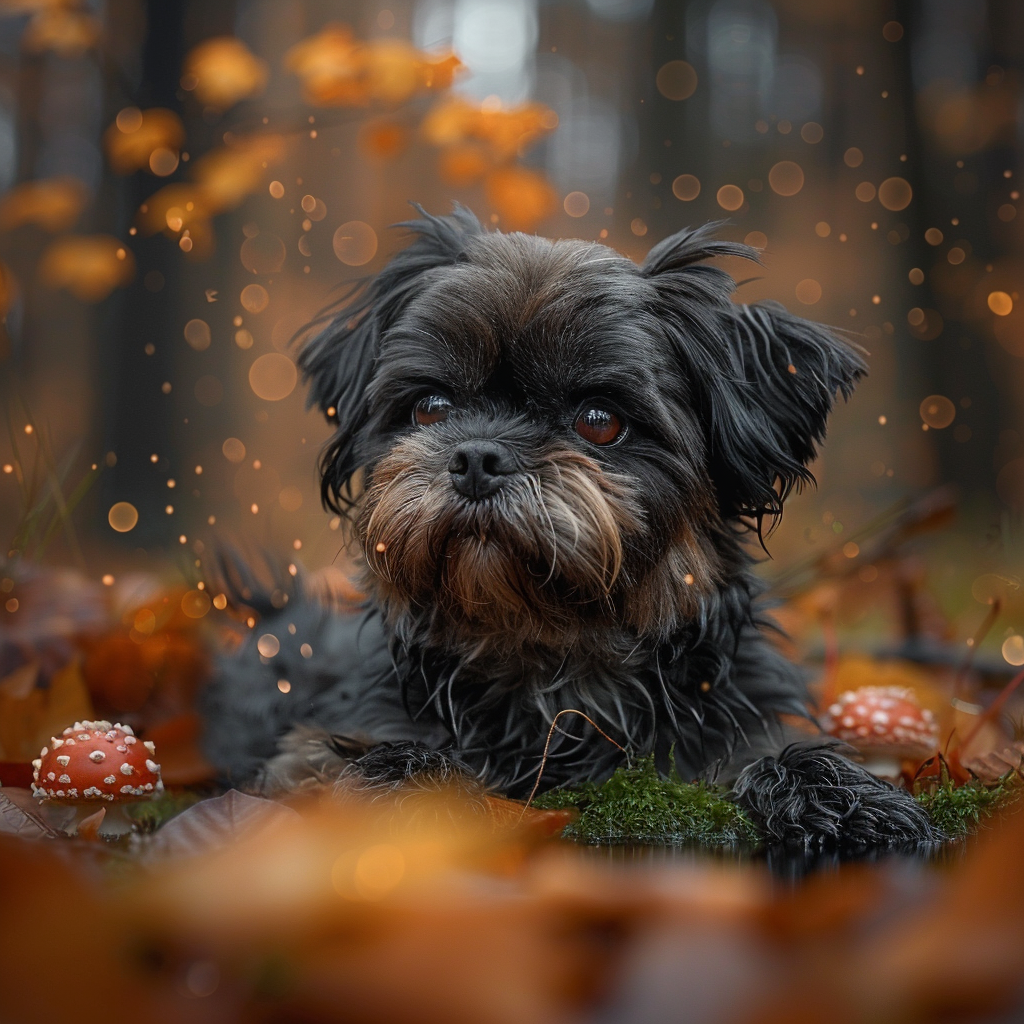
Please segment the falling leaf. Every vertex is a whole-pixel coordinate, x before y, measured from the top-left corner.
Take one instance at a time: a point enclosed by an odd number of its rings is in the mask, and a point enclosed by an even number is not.
[[[221,110],[225,110],[240,101],[261,91],[267,82],[268,70],[265,62],[256,57],[241,40],[228,36],[208,39],[191,50],[184,60],[183,86],[193,91],[199,101],[206,106]]]
[[[476,105],[461,97],[452,96],[439,101],[424,119],[421,129],[424,138],[434,146],[445,148],[473,141],[482,143],[495,163],[504,163],[515,159],[539,138],[555,129],[558,123],[557,113],[540,103],[527,103],[507,108],[490,98]]]
[[[128,284],[134,276],[135,264],[131,252],[115,237],[104,235],[88,236],[69,236],[57,240],[45,251],[40,262],[40,275],[49,287],[66,289],[82,301],[99,302],[108,296],[113,289]]]
[[[139,169],[151,169],[151,158],[156,150],[165,149],[176,155],[185,142],[185,130],[180,118],[172,111],[162,108],[152,108],[140,112],[140,117],[129,119],[120,117],[108,127],[104,135],[104,145],[112,168],[116,173],[127,174]]]
[[[23,49],[31,53],[41,53],[51,50],[63,57],[76,57],[93,48],[99,40],[101,30],[99,22],[89,14],[56,4],[35,12],[22,36],[21,43]]]
[[[418,50],[403,40],[381,39],[364,42],[356,40],[348,26],[335,24],[326,26],[320,33],[293,46],[285,55],[285,66],[301,80],[305,101],[318,106],[364,106],[375,102],[397,106],[420,92],[447,89],[461,64],[452,54],[436,56]]]
[[[539,222],[552,213],[558,207],[558,198],[553,188],[541,173],[523,167],[514,166],[499,168],[489,173],[485,182],[486,196],[489,203],[499,215],[502,226],[510,230],[532,231]]]
[[[88,188],[79,180],[72,177],[57,177],[48,179],[26,182],[12,188],[0,202],[0,229],[9,230],[27,224],[35,224],[51,232],[60,232],[69,229],[78,218],[88,198]]]

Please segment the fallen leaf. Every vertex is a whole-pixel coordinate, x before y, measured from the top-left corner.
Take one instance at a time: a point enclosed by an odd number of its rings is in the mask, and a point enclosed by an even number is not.
[[[40,262],[40,275],[46,284],[54,288],[64,288],[83,301],[92,303],[102,301],[116,288],[126,286],[134,278],[135,262],[132,253],[115,237],[104,235],[68,236],[57,240],[45,251]]]
[[[267,82],[268,70],[266,63],[255,56],[241,40],[230,36],[208,39],[187,53],[184,63],[183,87],[192,90],[200,103],[218,110],[225,110],[241,100],[261,92]]]
[[[37,814],[33,814],[15,802],[5,792],[0,792],[0,833],[19,836],[26,839],[55,838],[57,833],[44,822]]]
[[[212,853],[238,841],[244,837],[249,842],[253,841],[253,833],[299,820],[299,814],[292,809],[268,800],[247,795],[235,790],[230,790],[224,795],[195,804],[175,817],[160,829],[149,842],[146,853],[149,858],[192,856]]]
[[[35,224],[51,232],[61,232],[71,227],[79,217],[88,198],[88,190],[84,183],[74,177],[57,177],[35,181],[25,182],[14,187],[0,200],[0,229],[9,230],[27,224]]]

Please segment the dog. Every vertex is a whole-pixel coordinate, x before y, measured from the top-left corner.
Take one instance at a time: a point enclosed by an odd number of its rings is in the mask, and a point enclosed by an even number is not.
[[[716,238],[717,225],[678,232],[655,246],[641,265],[600,244],[485,230],[466,208],[436,217],[418,207],[410,244],[320,323],[298,360],[315,403],[335,430],[320,460],[323,501],[352,525],[367,602],[361,614],[330,614],[296,588],[271,603],[237,565],[227,573],[264,618],[239,653],[223,663],[205,698],[206,753],[230,778],[273,792],[313,780],[385,791],[400,785],[459,782],[522,798],[534,790],[604,779],[630,756],[653,754],[658,769],[690,779],[733,773],[733,796],[774,842],[873,845],[936,840],[937,835],[911,795],[875,778],[826,743],[783,744],[779,716],[810,716],[803,672],[781,655],[760,597],[751,550],[795,491],[814,480],[809,469],[837,394],[847,399],[867,366],[853,346],[774,303],[736,304],[732,277],[707,261],[721,257],[759,258],[755,249]],[[274,658],[260,657],[255,642],[266,631],[281,642]]]

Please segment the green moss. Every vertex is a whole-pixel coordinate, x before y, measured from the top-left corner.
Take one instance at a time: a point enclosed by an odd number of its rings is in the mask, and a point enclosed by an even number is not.
[[[723,846],[738,844],[756,844],[759,840],[758,831],[742,811],[716,788],[702,783],[684,783],[674,769],[668,779],[660,777],[652,756],[635,760],[631,765],[620,768],[603,784],[586,783],[574,788],[550,791],[535,801],[536,806],[550,809],[575,808],[580,811],[580,818],[566,828],[563,837],[590,844],[700,845]]]
[[[154,832],[169,820],[203,799],[203,794],[186,790],[180,791],[165,790],[160,796],[152,800],[142,801],[126,807],[126,813],[135,823],[140,833],[145,834]]]
[[[986,786],[974,780],[957,787],[948,775],[932,788],[916,793],[916,798],[928,813],[933,823],[952,839],[960,839],[975,832],[983,819],[999,807],[1020,796],[1020,788],[1012,772],[995,786]]]

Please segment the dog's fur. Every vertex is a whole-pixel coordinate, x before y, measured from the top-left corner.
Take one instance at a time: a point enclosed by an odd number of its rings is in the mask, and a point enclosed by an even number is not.
[[[754,249],[714,239],[713,227],[677,233],[655,247],[641,266],[599,244],[484,231],[470,212],[410,222],[415,239],[323,326],[300,357],[312,398],[336,427],[321,463],[324,503],[350,518],[361,555],[361,585],[370,597],[364,616],[329,616],[295,593],[290,604],[260,624],[283,642],[273,665],[257,664],[254,637],[222,670],[207,697],[208,753],[238,779],[258,773],[266,786],[359,776],[388,786],[409,776],[460,773],[513,796],[531,791],[554,717],[575,708],[616,741],[613,745],[580,716],[562,716],[553,735],[542,788],[606,777],[629,754],[653,754],[663,772],[673,762],[685,779],[712,772],[739,754],[751,761],[784,714],[808,714],[802,675],[769,640],[771,624],[759,610],[747,541],[780,514],[786,497],[805,482],[836,394],[848,395],[866,367],[852,347],[776,304],[737,305],[730,276],[705,261],[726,255],[757,259]],[[761,759],[740,774],[735,794],[774,838],[866,842],[931,838],[927,820],[908,795],[876,780],[829,748],[819,747]],[[614,444],[592,445],[573,429],[579,412],[593,406],[612,412],[625,427]],[[494,492],[480,499],[455,487],[472,446],[487,451]],[[415,403],[433,394],[451,403],[445,419],[417,426]],[[293,686],[286,696],[273,684],[282,676]],[[301,642],[313,646],[311,659],[295,654]],[[278,740],[297,725],[277,759]]]

